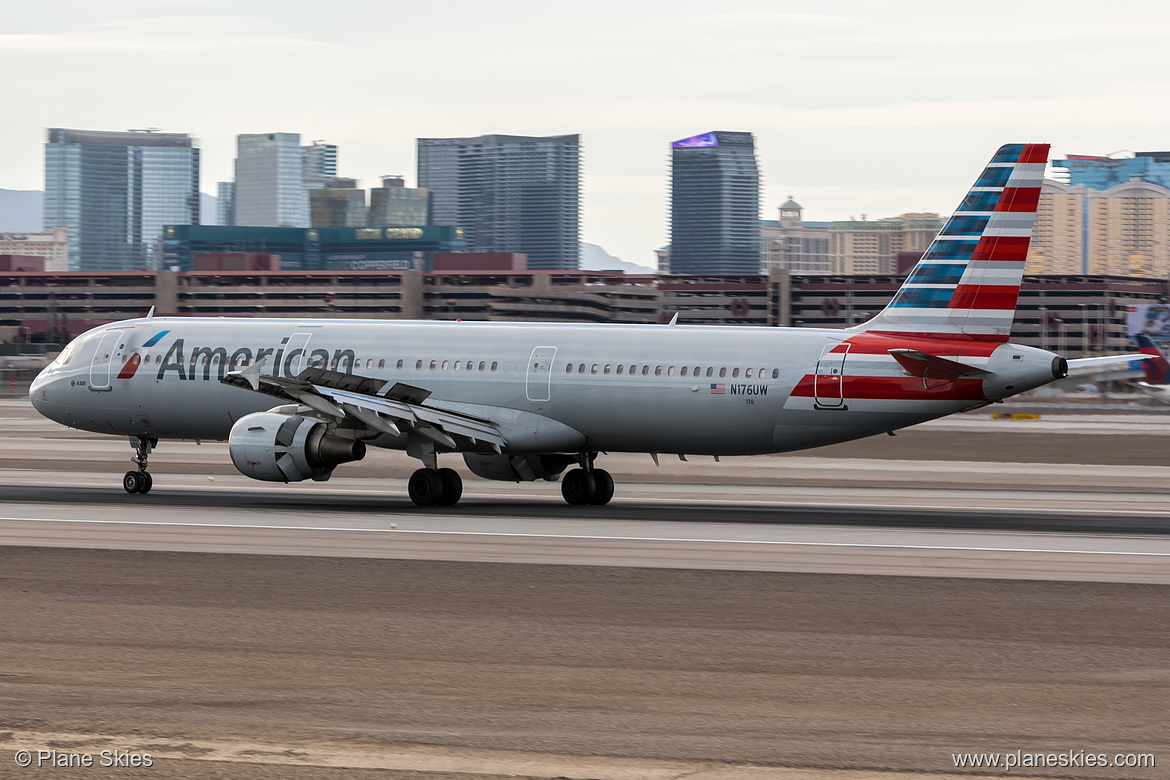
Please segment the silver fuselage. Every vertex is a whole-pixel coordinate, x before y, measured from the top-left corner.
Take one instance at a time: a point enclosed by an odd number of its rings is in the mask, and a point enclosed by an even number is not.
[[[433,399],[496,422],[508,433],[507,452],[620,451],[733,455],[789,451],[869,436],[982,405],[1051,381],[1051,353],[1009,344],[998,345],[984,363],[993,375],[960,398],[942,382],[925,382],[914,398],[867,397],[864,392],[852,393],[842,377],[860,375],[908,380],[887,354],[831,356],[827,352],[858,333],[840,330],[643,325],[587,325],[335,320],[149,318],[102,326],[74,340],[63,361],[52,364],[35,380],[29,396],[40,413],[64,425],[100,433],[168,439],[226,440],[236,419],[276,405],[268,396],[218,382],[228,372],[264,358],[263,373],[293,376],[311,365],[426,389]],[[402,443],[385,436],[370,443],[390,448]]]

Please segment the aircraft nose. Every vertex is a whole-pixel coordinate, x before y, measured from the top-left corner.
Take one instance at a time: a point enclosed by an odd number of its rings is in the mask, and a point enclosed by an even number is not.
[[[55,399],[57,394],[54,387],[59,378],[55,374],[52,365],[39,373],[30,386],[29,397],[32,406],[41,414],[50,419],[57,419]]]

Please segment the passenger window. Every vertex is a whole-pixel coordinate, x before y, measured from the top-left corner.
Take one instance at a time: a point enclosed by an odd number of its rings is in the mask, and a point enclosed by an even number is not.
[[[423,366],[423,361],[421,360],[417,360],[416,363],[416,370],[421,370]]]
[[[430,370],[435,370],[437,367],[437,361],[433,360],[431,360],[429,366]]]
[[[465,370],[470,371],[474,370],[474,362],[470,360],[465,362]]]
[[[753,374],[753,369],[749,368],[748,367],[745,371],[745,378],[752,378]]]
[[[667,370],[667,376],[673,376],[675,372],[675,368],[674,366],[670,366]]]
[[[713,367],[708,367],[706,370],[706,376],[708,377],[712,377],[713,373]]]
[[[732,369],[732,377],[736,379],[739,375],[740,369],[737,367]]]
[[[726,367],[721,367],[719,370],[719,377],[722,378],[726,377],[727,369]]]
[[[480,361],[479,363],[478,370],[482,373],[485,369],[485,365],[486,365],[484,361]]]
[[[585,372],[585,364],[581,363],[583,364],[579,364],[578,369],[578,373],[584,374]]]
[[[455,361],[453,368],[453,370],[457,371],[460,370],[461,362],[462,361]],[[443,367],[446,368],[446,362]]]
[[[442,370],[444,371],[448,370],[449,362],[448,360],[444,360],[442,363]]]
[[[619,375],[622,375],[624,371],[624,366],[623,364],[619,364],[616,369],[616,373]]]
[[[598,364],[593,364],[591,367],[591,372],[589,373],[596,375],[599,367]]]
[[[656,375],[654,376],[661,376],[662,372],[662,366],[656,366],[654,374]]]
[[[491,364],[491,371],[494,372],[497,370],[498,362],[494,361]]]
[[[610,364],[606,364],[603,369],[603,373],[607,375],[610,374],[611,368]]]
[[[649,367],[648,365],[644,365],[641,372],[643,376],[645,376],[649,374]]]
[[[630,365],[629,368],[629,374],[633,376],[636,372],[636,365]]]
[[[378,363],[378,368],[381,369],[385,368],[385,359],[380,359]]]
[[[772,379],[778,379],[779,375],[779,369],[773,369],[772,372]]]
[[[680,368],[680,376],[685,377],[688,375],[688,367],[684,366]]]
[[[566,366],[566,373],[570,375],[573,371],[573,366],[571,363],[567,363]]]
[[[403,369],[404,365],[404,361],[400,358],[397,362],[396,367],[398,369]]]
[[[367,359],[366,364],[366,368],[368,369],[372,369],[373,365],[373,359]]]

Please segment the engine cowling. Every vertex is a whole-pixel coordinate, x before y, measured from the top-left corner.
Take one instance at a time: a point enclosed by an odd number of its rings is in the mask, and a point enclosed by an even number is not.
[[[486,455],[471,453],[464,453],[465,463],[472,472],[484,479],[516,482],[540,479],[553,480],[569,465],[577,460],[573,456],[562,454],[517,455],[511,456],[505,454],[495,455]]]
[[[243,417],[233,425],[229,438],[229,451],[235,467],[247,477],[265,481],[285,482],[309,480],[326,481],[338,464],[364,459],[366,447],[362,441],[337,436],[329,433],[327,423],[317,418],[271,412],[258,412]]]

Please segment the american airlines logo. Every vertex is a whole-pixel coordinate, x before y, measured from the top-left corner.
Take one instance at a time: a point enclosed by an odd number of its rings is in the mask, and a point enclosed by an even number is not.
[[[237,348],[229,354],[228,349],[222,346],[194,346],[188,352],[183,338],[176,339],[159,363],[155,379],[161,381],[169,373],[176,374],[180,380],[211,380],[214,368],[217,381],[222,380],[229,371],[236,371],[262,359],[267,359],[272,369],[263,373],[293,378],[308,365],[323,367],[343,373],[352,374],[357,360],[355,351],[351,349],[337,349],[332,352],[319,348],[307,351],[303,348],[285,349],[290,337],[284,337],[278,347]],[[134,377],[143,361],[139,351],[134,351],[116,378],[127,379]],[[145,342],[140,349],[151,348],[171,331],[164,330]]]

